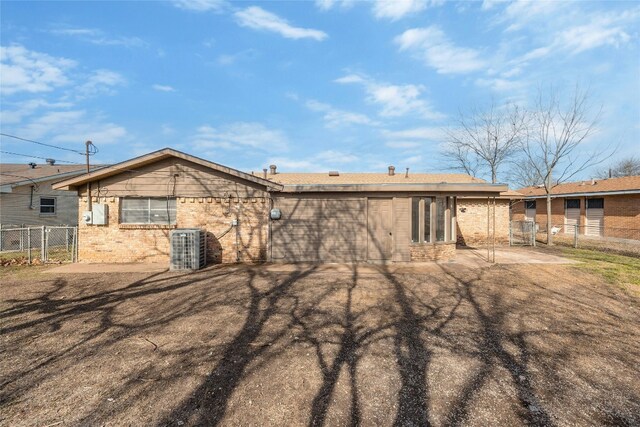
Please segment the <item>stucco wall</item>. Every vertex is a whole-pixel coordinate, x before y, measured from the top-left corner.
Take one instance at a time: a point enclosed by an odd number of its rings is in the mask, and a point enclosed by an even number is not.
[[[487,199],[457,198],[457,238],[458,244],[470,246],[483,245],[487,244]],[[496,199],[495,208],[495,240],[496,244],[509,244],[509,200],[505,199]],[[490,237],[493,231],[493,205],[492,203],[489,217]]]

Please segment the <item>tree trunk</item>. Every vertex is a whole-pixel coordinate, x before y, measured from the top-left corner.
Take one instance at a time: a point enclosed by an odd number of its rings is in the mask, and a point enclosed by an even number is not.
[[[546,201],[547,223],[547,245],[549,246],[553,245],[551,227],[552,229],[551,207],[551,196],[549,191],[546,196]]]

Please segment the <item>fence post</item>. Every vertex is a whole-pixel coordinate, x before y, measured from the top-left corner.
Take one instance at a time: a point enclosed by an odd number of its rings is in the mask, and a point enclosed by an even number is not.
[[[78,260],[78,226],[74,227],[73,238],[72,248],[73,252],[72,258],[72,262],[77,262]]]
[[[512,225],[512,221],[509,221],[509,242],[510,246],[512,246],[513,234]]]
[[[575,224],[574,227],[574,248],[578,248],[578,236],[579,228],[578,224]]]
[[[0,222],[0,253],[3,249],[3,246],[4,236],[2,232],[2,225]]]
[[[46,226],[42,226],[41,229],[41,261],[42,263],[46,262],[46,240],[45,242],[46,236]]]
[[[532,222],[531,232],[532,236],[532,244],[535,248],[536,244],[536,223],[534,222]]]
[[[66,236],[65,241],[66,248],[66,252],[69,252],[69,228],[65,228],[65,232]]]
[[[31,228],[27,228],[28,250],[28,264],[30,265],[32,264],[32,260],[31,235]]]
[[[22,229],[19,230],[20,236],[20,251],[21,253],[24,249],[24,230]]]

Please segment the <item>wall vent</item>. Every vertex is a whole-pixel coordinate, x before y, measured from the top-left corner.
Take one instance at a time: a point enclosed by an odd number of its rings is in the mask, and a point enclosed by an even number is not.
[[[198,229],[175,229],[170,232],[170,270],[197,270],[206,266],[206,234],[204,230]]]
[[[328,175],[331,176],[339,176],[339,171],[329,171]]]

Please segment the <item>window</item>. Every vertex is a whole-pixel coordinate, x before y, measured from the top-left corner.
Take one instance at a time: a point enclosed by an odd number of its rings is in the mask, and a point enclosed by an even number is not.
[[[580,199],[566,199],[566,209],[579,209],[580,207]]]
[[[525,203],[525,209],[530,209],[535,210],[536,208],[536,201],[534,200],[526,200]]]
[[[455,208],[455,202],[453,197],[413,197],[411,204],[412,211],[411,216],[412,221],[411,226],[412,238],[412,242],[417,243],[428,243],[450,241],[454,239],[455,234],[453,230],[455,226],[454,214],[447,214]],[[448,218],[452,219],[449,222]]]
[[[121,198],[121,203],[120,222],[124,224],[176,224],[176,198],[128,198]]]
[[[602,198],[595,198],[593,199],[587,199],[587,209],[602,209],[604,206],[604,199]]]
[[[56,198],[45,197],[41,197],[40,200],[40,214],[45,215],[55,215],[56,213]]]
[[[444,197],[437,197],[436,200],[436,241],[445,241],[445,216],[446,206]]]

